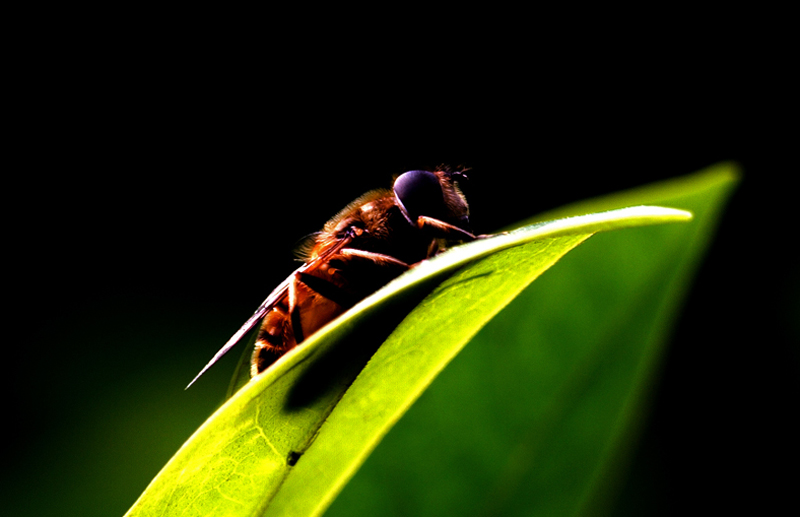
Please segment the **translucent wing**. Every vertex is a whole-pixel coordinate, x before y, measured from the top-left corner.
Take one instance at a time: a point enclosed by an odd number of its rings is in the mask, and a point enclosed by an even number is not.
[[[213,357],[186,387],[186,390],[215,363],[221,358],[232,348],[277,304],[284,299],[295,276],[300,273],[313,271],[326,262],[335,254],[352,241],[354,235],[350,232],[319,256],[304,264],[282,282],[279,286],[275,288],[253,314]]]

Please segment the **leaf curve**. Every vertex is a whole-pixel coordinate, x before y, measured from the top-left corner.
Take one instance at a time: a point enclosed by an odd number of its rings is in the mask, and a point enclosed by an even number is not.
[[[152,482],[126,515],[263,515],[319,515],[384,434],[465,343],[518,292],[571,249],[597,231],[690,219],[689,212],[659,207],[634,207],[538,224],[455,248],[417,267],[380,290],[287,355],[225,402],[188,440]],[[425,298],[384,345],[380,345],[408,311]],[[457,329],[443,325],[442,321],[458,322]],[[331,453],[336,461],[334,465],[327,459]],[[432,340],[439,346],[425,346]],[[393,385],[400,378],[403,386]]]
[[[606,233],[590,238],[538,279],[478,333],[381,442],[326,512],[326,517],[476,515],[536,516],[565,515],[616,515],[620,504],[633,503],[637,514],[663,509],[664,488],[650,486],[660,481],[658,470],[629,472],[631,457],[639,449],[638,435],[647,419],[673,321],[739,175],[735,164],[724,163],[690,175],[583,202],[558,211],[560,217],[641,203],[670,206],[692,211],[694,218],[690,224],[661,226]],[[651,469],[654,450],[641,459]],[[627,488],[618,502],[617,497],[622,486]]]

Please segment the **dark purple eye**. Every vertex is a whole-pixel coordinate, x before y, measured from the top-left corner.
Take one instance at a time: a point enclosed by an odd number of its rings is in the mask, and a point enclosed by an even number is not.
[[[394,184],[393,190],[405,213],[411,222],[415,223],[420,215],[440,219],[444,217],[446,210],[442,188],[438,178],[434,173],[422,170],[407,171],[397,178]]]

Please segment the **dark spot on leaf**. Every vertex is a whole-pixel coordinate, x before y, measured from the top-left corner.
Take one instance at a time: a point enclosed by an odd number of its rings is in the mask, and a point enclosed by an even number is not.
[[[293,451],[291,452],[290,452],[287,458],[287,464],[290,466],[294,466],[302,455],[302,453],[294,451]]]

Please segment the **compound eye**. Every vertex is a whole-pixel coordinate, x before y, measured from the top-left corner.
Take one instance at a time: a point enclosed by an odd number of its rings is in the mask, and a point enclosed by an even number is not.
[[[398,200],[411,222],[415,223],[420,215],[442,219],[445,212],[445,206],[443,192],[438,178],[434,173],[422,170],[413,170],[400,175],[395,181],[393,189]]]

